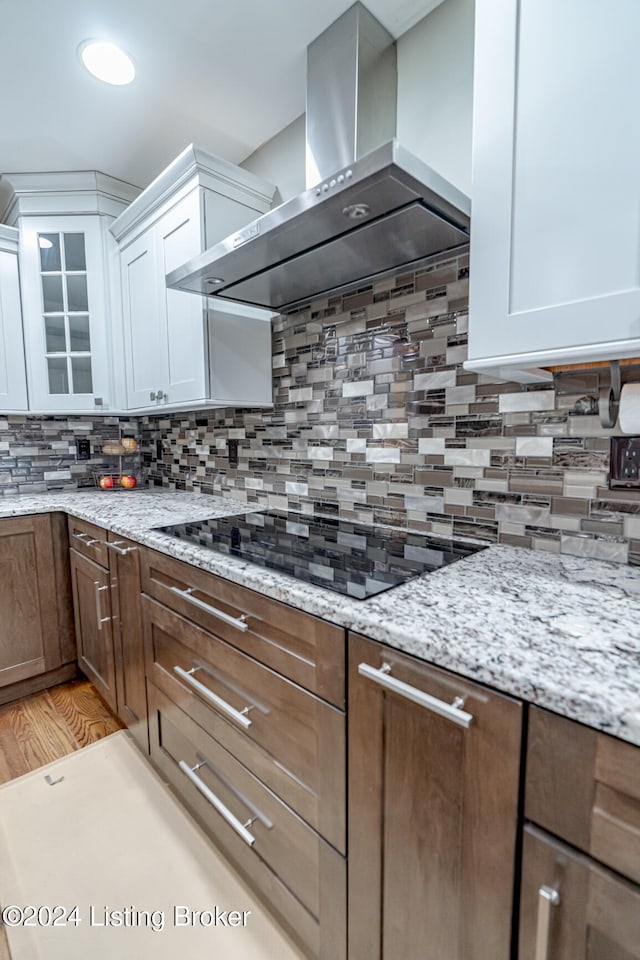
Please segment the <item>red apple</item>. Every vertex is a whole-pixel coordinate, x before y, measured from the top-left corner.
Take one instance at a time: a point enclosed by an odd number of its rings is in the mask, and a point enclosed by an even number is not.
[[[122,475],[121,480],[121,487],[128,489],[133,489],[137,484],[137,478],[133,475]]]
[[[105,489],[112,489],[114,486],[114,479],[110,476],[104,476],[100,478],[99,483],[100,488]]]

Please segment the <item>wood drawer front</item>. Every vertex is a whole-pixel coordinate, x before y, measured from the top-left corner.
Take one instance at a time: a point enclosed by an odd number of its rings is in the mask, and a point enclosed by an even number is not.
[[[142,590],[167,606],[342,709],[345,705],[345,632],[341,628],[188,564],[151,550],[143,550],[142,555]],[[196,604],[193,600],[202,602],[237,620],[246,616],[246,631],[233,626]]]
[[[102,528],[87,521],[68,516],[69,544],[73,549],[97,563],[108,569],[109,565],[108,549],[105,544],[107,537],[106,531]]]
[[[339,850],[345,851],[346,761],[345,718],[343,713],[148,597],[143,597],[146,672],[148,677],[202,727],[235,755]],[[185,671],[199,668],[195,677],[203,686],[239,712],[247,707],[251,725],[245,729],[191,686],[174,671],[176,666]]]
[[[312,956],[345,957],[339,946],[345,939],[346,861],[299,818],[223,747],[192,720],[168,697],[149,681],[151,758],[215,842],[271,904]],[[185,764],[235,819],[235,825],[230,824],[212,798],[203,795],[184,769]],[[331,937],[331,951],[321,946],[320,921],[325,935]],[[248,833],[238,832],[241,824]]]
[[[527,756],[527,777],[525,803],[525,814],[528,818],[640,884],[640,748],[534,706],[531,710]]]
[[[536,960],[541,955],[554,960],[640,960],[640,887],[624,880],[529,824],[524,832],[522,885],[521,890],[518,960]],[[548,948],[546,952],[538,953],[545,931],[539,927],[544,904],[540,891],[545,887],[558,893],[558,903],[549,909]]]

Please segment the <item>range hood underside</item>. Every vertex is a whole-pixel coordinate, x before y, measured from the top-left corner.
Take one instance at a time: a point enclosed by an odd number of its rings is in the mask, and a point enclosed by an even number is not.
[[[468,235],[416,202],[394,213],[363,225],[346,236],[340,236],[317,247],[227,286],[219,293],[223,298],[282,311],[293,308],[333,292],[364,284],[406,266],[409,271],[414,262],[424,260],[468,244]]]

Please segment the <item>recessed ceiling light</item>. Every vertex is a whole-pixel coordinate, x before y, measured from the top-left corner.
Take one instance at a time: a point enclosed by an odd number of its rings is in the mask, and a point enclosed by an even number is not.
[[[129,83],[135,78],[135,67],[130,57],[116,45],[107,41],[87,40],[82,43],[78,49],[79,56],[86,69],[95,77],[107,83],[115,85],[124,85]]]

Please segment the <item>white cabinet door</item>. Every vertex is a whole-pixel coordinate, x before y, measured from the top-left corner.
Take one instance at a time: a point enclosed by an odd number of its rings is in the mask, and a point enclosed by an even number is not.
[[[125,359],[127,386],[127,404],[129,409],[145,409],[156,402],[156,394],[165,378],[166,358],[166,345],[160,316],[154,239],[153,230],[149,230],[129,245],[121,254],[121,265],[125,338]]]
[[[476,30],[469,342],[469,367],[481,371],[520,367],[637,355],[640,351],[640,129],[636,119],[640,87],[640,3],[636,0],[498,0],[484,0],[476,5]]]
[[[158,268],[158,287],[160,303],[159,318],[162,323],[162,334],[165,344],[167,369],[163,402],[171,404],[203,400],[206,396],[205,373],[205,312],[202,299],[185,292],[168,289],[165,282],[166,274],[203,250],[203,230],[199,190],[194,190],[181,200],[159,220],[154,229]]]
[[[18,232],[10,228],[0,226],[0,412],[19,412],[27,410],[28,404],[22,324],[22,315],[19,284],[17,243]]]
[[[110,295],[107,282],[107,257],[103,227],[98,216],[71,216],[63,217],[23,218],[20,227],[20,258],[24,327],[30,402],[30,411],[47,413],[62,412],[94,413],[111,407],[111,385],[108,331]]]
[[[128,409],[159,410],[167,404],[188,403],[202,400],[206,396],[205,379],[205,333],[202,299],[166,288],[165,274],[201,250],[201,224],[198,191],[194,190],[184,197],[122,250],[121,259],[127,378]]]

